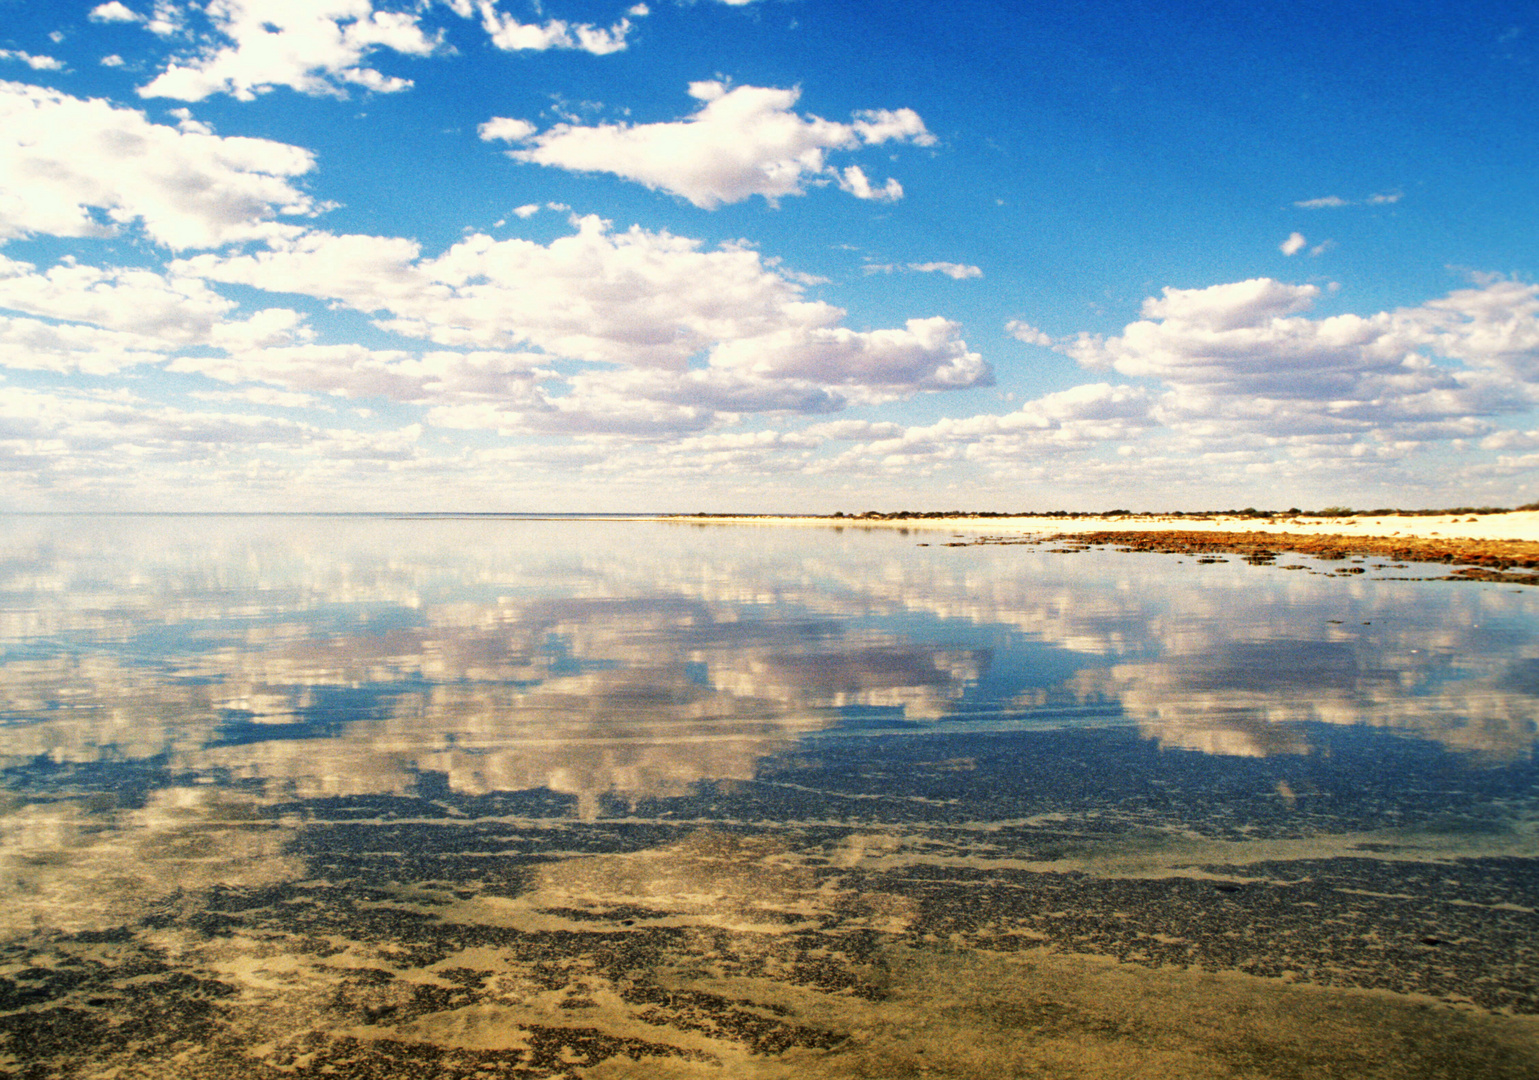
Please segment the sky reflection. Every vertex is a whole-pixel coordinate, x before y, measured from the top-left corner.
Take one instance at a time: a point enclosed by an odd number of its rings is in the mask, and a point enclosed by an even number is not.
[[[164,759],[177,776],[237,776],[298,793],[407,792],[422,772],[443,773],[456,791],[546,789],[576,796],[588,814],[605,793],[627,798],[682,794],[699,780],[752,778],[756,760],[792,747],[801,735],[880,720],[890,726],[1004,717],[1050,725],[1056,707],[1093,701],[1166,746],[1223,754],[1307,753],[1306,722],[1378,725],[1500,761],[1532,753],[1539,650],[1521,595],[1470,583],[1342,581],[1234,564],[1199,568],[1161,556],[1045,555],[1030,549],[922,549],[904,536],[692,529],[655,523],[603,523],[124,518],[11,520],[5,534],[0,583],[0,755],[9,764]]]
[[[1102,1039],[1109,1062],[1142,1052],[1109,1032],[1108,1001],[1159,1002],[1143,1020],[1218,1069],[1227,1059],[1191,1010],[1219,1009],[1225,1029],[1276,1042],[1247,1016],[1313,1016],[1285,983],[1419,995],[1535,1014],[1533,763],[1539,658],[1529,597],[1494,584],[1373,580],[1108,552],[1053,555],[1032,547],[940,548],[897,533],[685,527],[663,523],[240,518],[9,519],[0,535],[0,1060],[32,1062],[45,1074],[172,1061],[196,1044],[207,1075],[420,1075],[422,1054],[451,1056],[463,1074],[641,1076],[666,1058],[684,1075],[740,1075],[787,1052],[827,1054],[828,1076],[892,1075],[941,1053],[995,1060],[1015,1052],[1043,993],[1068,995],[1076,1046]],[[1345,1062],[1376,1037],[1394,1062],[1404,1040],[1477,1022],[1356,997],[1335,1049]],[[1527,1027],[1490,1022],[1520,1070],[1539,1057]],[[968,1002],[944,1036],[914,1035],[944,1005],[937,994]],[[1220,994],[1186,971],[1261,978]]]

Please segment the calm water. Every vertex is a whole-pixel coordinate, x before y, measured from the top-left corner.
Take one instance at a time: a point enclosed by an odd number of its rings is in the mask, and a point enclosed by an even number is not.
[[[203,518],[6,518],[0,531],[0,1073],[22,1077],[1411,1077],[1539,1075],[1539,591],[1464,582],[1395,580],[1426,571],[1282,558],[1277,566],[1041,547],[946,547],[943,533],[567,521]]]

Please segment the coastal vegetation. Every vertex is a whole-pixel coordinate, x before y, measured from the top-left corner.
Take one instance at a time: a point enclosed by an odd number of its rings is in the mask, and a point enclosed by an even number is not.
[[[825,517],[836,520],[928,520],[1014,518],[1020,517],[1065,519],[1072,520],[1125,517],[1162,517],[1198,520],[1220,517],[1263,519],[1322,519],[1356,517],[1420,517],[1492,515],[1539,510],[1539,502],[1531,502],[1515,507],[1469,506],[1435,509],[1413,509],[1395,508],[1355,509],[1344,506],[1328,506],[1318,510],[1291,508],[1284,510],[1238,509],[1182,511],[1133,511],[1121,508],[1100,511],[1038,510],[999,511],[948,510],[944,511],[867,511],[849,514],[839,511],[824,515],[792,515],[698,512],[691,516],[705,518],[756,518],[790,516]]]

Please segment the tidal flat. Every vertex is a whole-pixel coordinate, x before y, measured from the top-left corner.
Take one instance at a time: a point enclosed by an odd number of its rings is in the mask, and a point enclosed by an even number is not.
[[[658,521],[123,517],[0,520],[0,1072],[17,1077],[1533,1077],[1539,1055],[1539,593],[1502,581],[1434,581],[1428,568],[1288,557],[1303,571],[1142,551],[984,543],[857,529],[692,528]]]

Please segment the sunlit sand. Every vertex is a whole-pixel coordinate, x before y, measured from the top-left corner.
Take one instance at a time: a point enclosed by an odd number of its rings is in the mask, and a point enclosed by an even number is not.
[[[1405,515],[1328,517],[1165,514],[1148,515],[1022,516],[997,517],[973,516],[938,517],[850,516],[843,517],[776,515],[699,515],[682,517],[678,520],[743,524],[922,529],[968,533],[1040,535],[1138,531],[1256,532],[1285,534],[1527,541],[1539,541],[1539,511],[1514,511],[1505,513],[1422,516]]]

